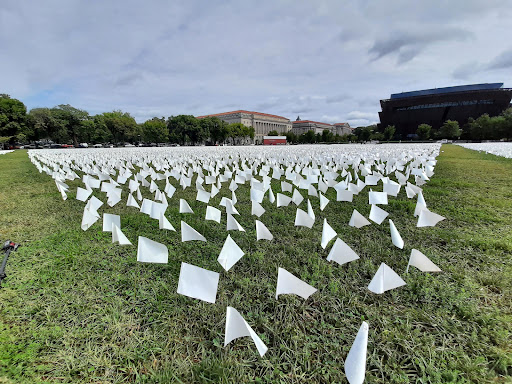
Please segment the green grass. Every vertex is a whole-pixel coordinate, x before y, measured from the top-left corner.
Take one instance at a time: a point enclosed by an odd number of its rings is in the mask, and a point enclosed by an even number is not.
[[[512,381],[512,203],[512,161],[444,144],[433,179],[423,189],[428,208],[448,218],[433,228],[415,228],[415,199],[407,199],[403,190],[386,208],[406,243],[402,251],[391,245],[388,223],[355,229],[347,225],[354,207],[366,217],[369,213],[366,190],[351,203],[335,202],[335,190],[329,189],[327,196],[331,201],[323,212],[318,210],[318,198],[311,199],[317,216],[313,229],[294,227],[295,206],[272,208],[267,200],[263,201],[267,211],[260,219],[274,235],[274,242],[256,241],[254,216],[250,216],[249,189],[244,185],[237,190],[239,222],[247,231],[229,233],[246,254],[229,272],[224,272],[216,260],[226,237],[224,214],[222,224],[203,222],[206,206],[196,201],[192,189],[176,191],[166,215],[178,230],[181,218],[206,236],[208,243],[182,242],[179,233],[158,230],[158,222],[125,206],[126,192],[118,206],[99,210],[121,215],[122,230],[135,245],[127,248],[111,244],[110,233],[101,232],[101,219],[86,232],[79,229],[84,205],[73,197],[80,180],[70,182],[69,200],[63,202],[51,177],[38,173],[23,150],[0,157],[0,238],[22,243],[18,251],[12,254],[6,269],[8,276],[0,290],[0,383],[164,383],[169,382],[202,383],[260,382],[265,383],[323,383],[346,382],[342,366],[363,319],[370,324],[366,383],[497,383]],[[176,294],[180,265],[183,261],[221,273],[216,304],[209,304]],[[261,359],[249,338],[239,339],[223,348],[226,306],[236,308],[270,349]],[[327,251],[320,247],[323,217],[362,258],[345,266],[326,262]],[[319,289],[306,301],[294,296],[274,297],[278,266],[284,268]],[[166,266],[136,263],[136,235],[142,235],[168,245],[170,261]],[[366,287],[382,261],[405,278],[407,285],[382,295],[372,294]],[[426,274],[413,268],[404,274],[411,248],[417,248],[443,269],[441,274]],[[196,215],[179,215],[178,198],[186,198]],[[222,196],[231,196],[226,185],[210,204],[217,206]],[[273,193],[281,191],[276,182]],[[104,201],[104,194],[95,192]]]

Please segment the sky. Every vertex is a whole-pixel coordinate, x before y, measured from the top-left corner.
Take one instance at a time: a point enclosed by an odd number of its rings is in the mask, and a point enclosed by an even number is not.
[[[60,0],[1,0],[0,5],[0,91],[24,102],[28,109],[68,104],[95,114],[115,110],[129,112],[139,123],[154,117],[166,117],[180,114],[205,115],[241,109],[328,123],[348,122],[354,127],[378,123],[379,100],[389,98],[391,93],[457,85],[503,81],[505,87],[512,87],[512,33],[510,27],[512,9],[510,0],[358,0],[236,0],[138,1]]]

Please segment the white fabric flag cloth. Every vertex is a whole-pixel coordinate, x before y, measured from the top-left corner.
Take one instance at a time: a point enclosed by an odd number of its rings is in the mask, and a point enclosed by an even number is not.
[[[138,238],[137,261],[141,262],[154,263],[168,263],[168,250],[165,245],[149,239],[145,237],[139,236]]]
[[[130,207],[134,207],[140,209],[140,207],[136,200],[135,199],[132,194],[129,194],[128,197],[127,201],[126,206]]]
[[[84,189],[80,187],[77,187],[76,199],[80,201],[85,202],[93,192],[92,189]]]
[[[283,181],[281,181],[281,188],[282,192],[292,192],[293,187],[292,186],[290,183]]]
[[[216,208],[211,206],[207,206],[205,218],[205,220],[215,221],[220,224],[221,218],[221,212],[220,210]]]
[[[112,214],[104,213],[103,216],[103,232],[112,232],[112,226],[115,225],[121,228],[120,220],[120,216]]]
[[[432,212],[427,209],[424,209],[420,211],[417,224],[417,227],[433,227],[439,222],[445,219],[446,218],[442,216]]]
[[[159,229],[163,229],[167,230],[176,231],[175,229],[165,216],[163,212],[160,214],[159,223]]]
[[[369,219],[376,223],[380,225],[383,221],[383,220],[390,214],[376,205],[371,205],[370,216],[369,214]]]
[[[377,294],[381,294],[389,290],[397,288],[406,284],[399,275],[395,272],[388,266],[384,263],[382,263],[368,286],[369,290]]]
[[[295,226],[304,226],[310,228],[312,228],[313,225],[315,220],[304,211],[302,209],[298,208],[297,207],[295,222]]]
[[[204,190],[199,190],[197,191],[196,200],[207,204],[208,204],[210,199],[210,193]]]
[[[182,242],[198,240],[198,241],[202,241],[206,242],[206,238],[189,225],[183,221],[181,221],[181,234]]]
[[[339,190],[338,188],[337,193],[337,201],[339,201],[352,202],[354,193],[352,191],[348,190]]]
[[[314,220],[316,219],[316,216],[313,209],[309,199],[308,200],[307,205],[308,211],[309,212],[307,212],[310,217]]]
[[[266,353],[268,349],[267,347],[249,325],[243,318],[237,310],[233,308],[228,306],[226,314],[226,320],[225,337],[224,346],[226,346],[232,341],[238,338],[247,336],[251,337],[256,346],[256,347],[261,357]]]
[[[320,210],[323,211],[328,203],[329,203],[329,199],[328,199],[323,195],[321,193],[319,194],[320,198]]]
[[[226,230],[228,231],[233,230],[244,231],[245,233],[245,230],[238,222],[230,213],[227,213],[227,223]]]
[[[226,200],[226,204],[225,209],[226,207],[226,212],[232,215],[239,215],[239,213],[235,207],[234,208],[234,204],[233,200],[227,199]]]
[[[262,240],[260,239],[269,240],[273,240],[273,236],[266,226],[261,222],[258,220],[256,220],[256,228],[257,240]]]
[[[180,206],[179,213],[194,213],[187,201],[183,199],[180,199]]]
[[[334,261],[341,265],[359,259],[359,256],[344,242],[341,239],[337,238],[327,258],[327,261]]]
[[[419,216],[420,212],[423,210],[427,208],[427,206],[422,193],[421,190],[418,193],[417,203],[415,208],[414,217]]]
[[[94,196],[92,196],[87,203],[86,206],[88,209],[92,209],[91,208],[95,211],[97,211],[104,203],[100,200]]]
[[[181,267],[177,291],[178,295],[179,294],[197,299],[211,303],[215,303],[219,279],[219,273],[211,271],[186,263],[182,262]]]
[[[288,206],[292,200],[292,198],[288,196],[278,193],[277,196],[277,207]]]
[[[149,215],[151,215],[153,201],[148,199],[144,198],[140,207],[140,212]]]
[[[404,242],[402,238],[391,219],[389,219],[390,229],[391,234],[392,242],[395,246],[401,249],[403,249],[404,245]]]
[[[255,201],[252,201],[251,213],[252,215],[256,215],[257,217],[261,217],[262,214],[265,213],[265,209],[261,206],[261,204]]]
[[[388,200],[387,196],[388,196],[386,192],[378,192],[373,191],[369,192],[369,204],[373,205],[377,204],[386,205],[388,204]]]
[[[245,254],[230,236],[229,234],[226,239],[222,249],[219,255],[217,260],[222,267],[227,271],[242,258]]]
[[[89,209],[86,205],[83,212],[83,216],[81,224],[81,229],[85,231],[86,230],[91,226],[99,219],[99,215],[98,214],[94,209]]]
[[[360,228],[367,225],[370,225],[371,223],[355,209],[354,210],[348,225],[353,227]]]
[[[318,290],[295,276],[283,268],[278,268],[278,275],[276,291],[276,300],[280,294],[294,294],[306,299]]]
[[[304,199],[300,192],[299,193],[298,189],[294,189],[293,193],[292,198],[293,203],[297,205],[298,206]]]
[[[121,245],[132,245],[132,244],[117,225],[113,224],[112,231],[112,243],[118,243]]]
[[[429,258],[419,251],[415,249],[412,249],[406,272],[408,272],[410,266],[414,266],[423,272],[441,272],[441,269],[430,260]]]
[[[367,351],[368,333],[369,327],[367,323],[363,322],[360,328],[349,352],[345,361],[344,368],[347,379],[350,384],[362,384],[365,378]]]
[[[325,249],[330,240],[336,236],[337,232],[330,226],[325,218],[324,219],[321,243],[322,248]]]
[[[272,204],[274,203],[276,199],[273,192],[271,188],[269,186],[269,193],[268,198],[270,203]]]

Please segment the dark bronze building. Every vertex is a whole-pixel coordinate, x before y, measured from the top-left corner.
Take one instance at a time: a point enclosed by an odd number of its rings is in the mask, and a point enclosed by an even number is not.
[[[486,113],[492,116],[498,115],[509,106],[512,96],[512,89],[503,88],[503,83],[489,83],[487,84],[478,84],[431,89],[392,94],[390,99],[380,100],[382,110],[379,114],[380,120],[379,128],[384,128],[389,125],[394,125],[397,133],[404,139],[415,134],[418,126],[423,123],[431,125],[434,129],[438,129],[446,120],[453,120],[458,121],[460,126],[464,126],[470,117],[477,118],[481,115]]]

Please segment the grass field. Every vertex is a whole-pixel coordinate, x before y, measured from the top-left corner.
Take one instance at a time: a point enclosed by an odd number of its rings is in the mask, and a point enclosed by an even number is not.
[[[101,219],[86,232],[79,229],[84,205],[73,197],[80,180],[70,182],[69,200],[63,201],[51,177],[38,173],[23,150],[0,157],[0,240],[10,239],[23,245],[12,255],[6,268],[8,276],[0,290],[0,383],[133,383],[229,383],[252,382],[277,383],[323,383],[346,382],[343,370],[344,361],[363,319],[370,325],[366,383],[503,383],[512,381],[512,160],[483,154],[452,145],[443,145],[434,176],[423,189],[428,208],[448,218],[433,228],[416,228],[415,199],[407,199],[403,190],[386,208],[406,243],[402,251],[391,244],[388,223],[355,229],[347,225],[354,208],[367,217],[370,209],[366,192],[354,197],[354,203],[336,202],[335,190],[329,189],[327,196],[331,201],[322,213],[313,199],[317,221],[312,229],[294,227],[295,206],[271,209],[267,199],[262,205],[268,210],[261,219],[274,235],[274,242],[256,241],[254,217],[250,215],[249,188],[246,184],[237,190],[239,222],[248,232],[229,232],[246,255],[226,274],[216,260],[226,237],[224,214],[221,224],[203,221],[206,205],[195,201],[194,191],[178,189],[167,210],[167,217],[178,230],[181,218],[206,236],[208,243],[181,243],[180,233],[158,230],[158,222],[125,205],[126,192],[118,206],[99,210],[121,215],[122,230],[135,245],[138,234],[167,244],[170,262],[166,265],[136,263],[136,246],[112,245],[110,233],[101,232]],[[183,261],[221,273],[216,304],[210,304],[176,294],[180,265]],[[262,359],[249,338],[242,338],[223,348],[226,306],[236,308],[270,349]],[[323,217],[362,258],[342,266],[325,261],[328,251],[320,247]],[[289,295],[274,298],[278,266],[286,269],[319,290],[307,300]],[[369,292],[367,286],[382,261],[402,275],[407,285],[379,296]],[[423,273],[414,268],[404,274],[411,248],[418,248],[444,271],[440,274]],[[197,214],[178,214],[178,198],[185,197]],[[217,206],[222,196],[228,196],[226,185],[209,205]],[[276,182],[274,192],[281,191]]]

